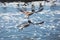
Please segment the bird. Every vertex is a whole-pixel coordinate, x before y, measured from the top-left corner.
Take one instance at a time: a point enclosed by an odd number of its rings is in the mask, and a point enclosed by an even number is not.
[[[41,3],[40,2],[40,6],[38,11],[35,11],[34,9],[34,5],[32,5],[32,8],[31,12],[27,11],[25,11],[22,9],[19,10],[24,14],[25,14],[25,18],[30,18],[28,17],[35,13],[40,12],[44,9]]]
[[[30,21],[32,20],[28,20],[28,22],[26,22],[20,25],[20,23],[17,27],[21,30],[22,30],[27,27],[29,27],[30,24],[36,25],[43,24],[45,22],[43,21],[38,23],[34,23]]]

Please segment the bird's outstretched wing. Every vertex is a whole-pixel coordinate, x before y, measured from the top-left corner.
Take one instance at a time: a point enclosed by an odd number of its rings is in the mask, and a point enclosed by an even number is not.
[[[43,7],[41,8],[37,11],[34,13],[41,12],[44,8]]]
[[[36,23],[35,24],[37,25],[45,23],[44,22],[43,20],[42,22]]]
[[[26,24],[20,24],[17,26],[20,30],[24,30],[22,29],[29,26],[29,23],[24,23]]]
[[[28,20],[29,25],[30,24],[37,25],[45,23],[44,22],[44,21],[36,23],[31,22],[31,20]]]

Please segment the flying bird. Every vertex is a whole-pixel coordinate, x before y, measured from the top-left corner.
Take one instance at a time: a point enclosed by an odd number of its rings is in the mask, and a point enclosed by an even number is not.
[[[20,9],[20,13],[21,12],[26,15],[25,18],[30,18],[28,17],[35,13],[40,12],[44,9],[42,4],[40,2],[40,6],[38,11],[35,11],[34,7],[35,8],[34,4],[33,6],[32,4],[32,8],[31,12],[27,11],[24,9]],[[24,12],[24,10],[25,10],[25,11]]]
[[[37,25],[45,23],[44,22],[44,21],[37,23],[32,23],[31,20],[27,20],[29,21],[22,24],[19,24],[17,27],[21,30],[22,30],[27,27],[29,27],[30,24]]]

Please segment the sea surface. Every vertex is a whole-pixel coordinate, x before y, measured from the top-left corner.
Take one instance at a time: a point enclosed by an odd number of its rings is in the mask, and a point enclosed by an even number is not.
[[[22,30],[21,30],[16,26],[18,25],[24,23],[22,22],[26,22],[29,20],[25,18],[25,14],[24,14],[18,9],[22,9],[23,6],[24,8],[23,4],[20,4],[18,8],[16,5],[12,4],[5,6],[2,4],[0,4],[0,40],[60,40],[60,5],[52,5],[54,6],[44,5],[43,8],[44,8],[43,11],[32,14],[34,15],[29,16],[29,19],[34,23],[40,22],[44,21],[44,23],[39,25],[35,25],[31,24],[27,27]],[[26,7],[26,10],[29,11],[31,11],[31,5],[33,4],[29,3],[28,4]],[[38,11],[39,9],[39,5],[35,5],[35,11]]]

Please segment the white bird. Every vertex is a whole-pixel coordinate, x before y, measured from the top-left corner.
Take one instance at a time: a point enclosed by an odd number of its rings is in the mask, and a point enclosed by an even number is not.
[[[25,11],[22,9],[19,10],[22,12],[23,12],[23,14],[27,15],[24,17],[29,18],[29,16],[35,13],[40,12],[43,10],[43,7],[41,3],[40,2],[40,6],[38,11],[35,11],[34,9],[34,5],[32,5],[32,12],[26,11]]]
[[[27,20],[29,21],[22,24],[19,24],[17,27],[21,30],[22,30],[27,27],[29,27],[30,24],[37,25],[45,23],[44,22],[44,21],[37,23],[32,23],[31,20]]]

